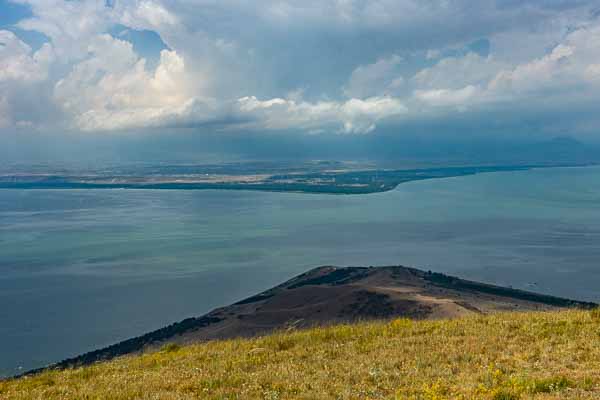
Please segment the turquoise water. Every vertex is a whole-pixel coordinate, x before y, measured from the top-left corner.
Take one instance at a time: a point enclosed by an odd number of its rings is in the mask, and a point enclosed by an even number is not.
[[[232,302],[269,287],[316,265],[407,265],[460,275],[468,278],[574,298],[600,301],[600,167],[588,167],[506,172],[406,183],[391,192],[352,196],[236,191],[104,190],[0,190],[0,375],[10,374],[72,356]]]

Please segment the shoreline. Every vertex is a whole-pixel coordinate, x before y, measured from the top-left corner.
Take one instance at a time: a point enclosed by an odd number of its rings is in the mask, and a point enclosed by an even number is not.
[[[167,343],[186,344],[207,341],[260,336],[291,327],[306,328],[367,320],[377,320],[404,317],[415,319],[438,319],[455,318],[472,313],[487,314],[502,311],[512,311],[551,310],[569,308],[591,309],[599,305],[592,302],[580,301],[468,280],[440,273],[399,266],[363,267],[339,267],[325,266],[312,269],[270,289],[197,317],[191,317],[148,333],[42,367],[0,380],[31,375],[51,369],[63,369],[84,366],[129,354],[135,354],[159,347]],[[260,321],[262,328],[255,328]]]
[[[104,181],[82,177],[54,176],[43,177],[37,176],[10,176],[0,177],[0,189],[42,190],[115,189],[130,190],[134,189],[145,190],[242,190],[284,193],[325,194],[353,195],[381,193],[393,190],[400,184],[414,181],[474,175],[483,173],[521,171],[537,168],[550,168],[554,166],[522,165],[499,165],[495,166],[480,166],[446,167],[399,170],[381,170],[347,171],[331,173],[325,171],[316,173],[286,175],[274,174],[262,181],[251,182],[242,182],[238,181],[228,182],[217,181],[213,182],[167,182],[127,182],[127,179],[134,180],[141,178],[136,176],[120,177],[125,182],[104,182],[111,179],[110,176],[103,178]]]
[[[274,174],[262,181],[248,182],[239,181],[225,182],[221,181],[207,182],[188,181],[190,182],[172,181],[154,182],[150,180],[142,182],[134,182],[139,176],[120,177],[124,182],[105,182],[110,176],[100,181],[83,177],[53,176],[41,177],[36,175],[28,176],[7,175],[0,178],[0,189],[27,190],[217,190],[252,191],[278,193],[322,194],[333,195],[361,195],[387,192],[395,189],[401,184],[416,181],[478,175],[486,173],[525,171],[552,168],[595,167],[599,164],[560,164],[558,165],[505,165],[483,166],[443,167],[400,170],[369,170],[347,171],[331,173],[326,171],[315,173],[284,175]],[[322,180],[334,181],[322,184]]]

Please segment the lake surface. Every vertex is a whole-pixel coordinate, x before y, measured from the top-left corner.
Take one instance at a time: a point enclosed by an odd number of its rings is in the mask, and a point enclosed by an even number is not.
[[[233,191],[119,190],[0,190],[0,375],[9,375],[107,345],[225,305],[275,285],[316,265],[405,265],[449,273],[472,279],[584,300],[600,301],[600,167],[558,168],[488,174],[405,183],[390,192],[355,196]]]

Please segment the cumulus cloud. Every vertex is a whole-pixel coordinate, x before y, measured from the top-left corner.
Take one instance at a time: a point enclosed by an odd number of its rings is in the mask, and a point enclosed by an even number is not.
[[[413,78],[419,87],[433,88],[456,89],[469,85],[481,84],[488,81],[496,75],[506,65],[495,60],[493,56],[483,57],[470,51],[466,55],[458,57],[449,57],[439,60],[434,66],[420,70]]]
[[[349,97],[356,97],[360,98],[388,92],[394,92],[397,88],[401,87],[404,80],[402,76],[398,75],[397,66],[401,64],[402,58],[396,54],[386,58],[381,58],[374,63],[357,67],[350,76],[348,83],[343,90],[345,95]]]
[[[47,0],[16,0],[16,2],[30,6],[33,15],[19,22],[17,26],[23,29],[42,33],[50,39],[59,60],[65,63],[85,55],[89,40],[99,33],[107,30],[111,25],[113,17],[111,9],[105,6],[105,2],[85,0],[81,1]]]
[[[483,57],[471,52],[463,56],[444,58],[431,67],[420,70],[411,80],[415,87],[413,95],[420,103],[439,108],[464,111],[484,106],[489,110],[496,106],[505,108],[508,103],[518,112],[536,107],[540,110],[549,105],[563,103],[568,99],[573,103],[600,100],[600,95],[597,90],[598,66],[600,61],[600,24],[596,21],[585,24],[569,33],[544,55],[521,63],[512,64],[497,61],[493,56]],[[422,107],[414,110],[422,111]]]
[[[165,28],[175,26],[179,22],[177,16],[173,14],[159,2],[150,0],[139,0],[134,2],[119,2],[116,6],[116,11],[119,16],[119,22],[134,29],[142,30],[143,29],[161,31]]]
[[[57,108],[67,117],[58,123],[79,131],[106,131],[165,127],[198,126],[218,121],[230,129],[282,130],[363,134],[376,131],[378,125],[454,114],[512,108],[521,113],[526,106],[542,108],[569,95],[572,105],[598,100],[600,77],[600,22],[591,13],[595,2],[566,0],[517,2],[489,0],[476,1],[355,0],[264,1],[259,8],[253,3],[235,1],[133,0],[110,1],[84,0],[11,0],[30,6],[32,15],[17,23],[18,28],[43,33],[49,40],[35,51],[8,27],[0,29],[0,124],[6,127],[26,124],[33,100],[23,93],[39,93],[35,107]],[[108,34],[116,25],[125,29],[156,31],[168,48],[161,51],[157,64],[149,63],[135,51],[134,44]],[[476,41],[490,43],[489,54],[478,54],[467,49]],[[286,96],[300,86],[304,91]],[[52,118],[44,122],[58,124]]]
[[[386,97],[373,97],[362,100],[354,98],[344,102],[322,101],[313,103],[302,101],[289,100],[278,98],[262,101],[253,96],[238,99],[239,110],[246,115],[251,115],[269,129],[283,129],[306,130],[315,134],[327,129],[342,133],[369,133],[375,129],[376,123],[387,118],[397,117],[406,112],[406,107],[397,99]]]
[[[490,83],[489,89],[498,92],[508,92],[514,95],[521,93],[543,93],[548,95],[548,91],[559,91],[558,95],[567,91],[589,89],[590,79],[594,77],[595,66],[600,62],[600,23],[594,23],[576,30],[568,34],[561,43],[556,46],[545,56],[500,72]]]
[[[437,106],[456,106],[460,109],[464,110],[477,94],[479,89],[471,84],[463,88],[454,90],[450,89],[415,90],[415,97],[419,100],[428,105]]]
[[[55,97],[62,107],[73,116],[78,127],[83,130],[107,130],[156,125],[162,119],[184,114],[193,99],[186,91],[185,64],[183,60],[175,51],[165,50],[161,52],[159,64],[153,72],[147,70],[146,61],[134,52],[131,43],[114,38],[106,33],[94,38],[88,46],[89,57],[76,64],[66,77],[57,82],[55,89]]]
[[[535,91],[553,86],[560,86],[565,83],[563,80],[567,71],[564,64],[570,62],[569,57],[573,55],[573,47],[562,44],[554,48],[551,53],[543,57],[524,64],[518,65],[514,68],[502,71],[496,76],[490,84],[490,89],[496,91],[510,91],[514,93],[530,91]]]
[[[46,79],[49,65],[53,59],[53,51],[51,46],[46,43],[37,51],[33,53],[30,46],[23,42],[11,32],[6,30],[0,30],[0,82],[11,80],[15,80],[33,82]]]

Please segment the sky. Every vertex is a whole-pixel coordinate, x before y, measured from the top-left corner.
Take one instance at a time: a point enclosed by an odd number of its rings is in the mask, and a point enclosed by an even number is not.
[[[572,136],[589,142],[600,141],[600,3],[596,0],[308,0],[296,1],[162,0],[0,0],[0,157],[12,160],[113,156],[167,159],[171,156],[214,153],[221,142],[236,143],[233,147],[263,155],[312,151],[314,146],[359,147],[366,142],[378,146],[426,137],[439,142],[479,140],[492,142],[508,137],[518,140]]]

